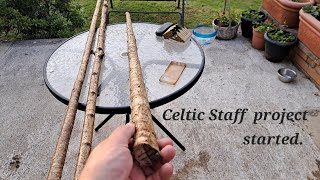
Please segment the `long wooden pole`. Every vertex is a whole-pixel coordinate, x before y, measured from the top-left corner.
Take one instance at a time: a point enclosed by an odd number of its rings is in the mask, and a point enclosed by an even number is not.
[[[155,166],[160,162],[161,158],[159,151],[156,134],[155,135],[153,124],[149,103],[145,86],[144,82],[137,50],[136,41],[133,30],[130,15],[127,11],[126,14],[127,33],[128,49],[129,69],[130,89],[131,111],[132,122],[135,124],[136,131],[134,137],[133,154],[135,159],[139,162],[140,166],[144,171],[145,175],[150,175],[154,166]]]
[[[108,4],[107,0],[104,0],[99,31],[98,42],[97,48],[95,52],[94,64],[91,76],[86,108],[83,127],[77,163],[74,179],[78,179],[91,151],[93,134],[96,106],[96,102],[98,91],[99,78],[100,74],[102,61],[104,56],[105,41],[106,21],[107,12],[108,8]]]
[[[66,113],[64,118],[64,122],[61,130],[54,154],[51,161],[51,164],[47,179],[52,180],[56,180],[61,179],[63,168],[68,147],[76,115],[78,104],[79,99],[82,87],[85,77],[88,64],[94,37],[95,37],[96,27],[96,22],[99,14],[99,10],[101,5],[101,0],[97,0],[95,10],[92,19],[89,32],[86,43],[81,63],[71,94],[70,99]]]

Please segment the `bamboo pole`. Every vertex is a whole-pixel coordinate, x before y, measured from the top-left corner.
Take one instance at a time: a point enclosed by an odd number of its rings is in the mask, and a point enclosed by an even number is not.
[[[129,68],[130,90],[131,110],[132,121],[135,125],[136,130],[135,133],[134,138],[133,153],[134,157],[139,163],[144,172],[147,176],[151,174],[154,167],[160,162],[161,158],[159,151],[156,134],[155,135],[153,124],[149,103],[146,91],[144,82],[137,50],[136,42],[132,26],[130,15],[127,11],[126,13],[127,31],[128,50]]]
[[[79,151],[76,169],[74,175],[74,179],[78,179],[91,151],[94,125],[96,106],[96,102],[98,91],[99,78],[100,74],[102,61],[104,56],[105,40],[106,22],[106,18],[107,14],[108,4],[107,0],[104,0],[99,31],[98,42],[97,48],[95,52],[94,64],[91,76],[89,89],[85,114],[83,127],[82,134]]]
[[[79,99],[82,87],[84,81],[89,60],[94,37],[95,37],[96,23],[98,16],[101,3],[101,0],[97,0],[95,10],[92,19],[89,32],[86,43],[84,52],[82,58],[81,64],[71,93],[70,99],[66,113],[64,117],[64,122],[60,134],[55,150],[54,154],[52,158],[50,167],[49,172],[47,178],[49,180],[54,180],[61,179],[63,168],[68,147],[76,115],[78,104]]]

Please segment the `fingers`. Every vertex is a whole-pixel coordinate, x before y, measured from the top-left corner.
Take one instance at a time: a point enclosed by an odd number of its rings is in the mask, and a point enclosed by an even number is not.
[[[173,159],[176,154],[176,151],[172,145],[171,146],[172,142],[170,139],[169,140],[168,138],[159,140],[162,144],[160,145],[165,145],[161,150],[160,149],[161,162],[154,164],[152,168],[155,171],[159,170],[163,165],[169,162]],[[164,144],[168,144],[169,145],[166,145]]]
[[[170,180],[170,179],[173,174],[173,165],[169,163],[164,164],[161,168],[160,168],[158,172],[159,172],[159,177],[160,175],[161,180]]]
[[[149,180],[170,180],[173,174],[173,165],[171,163],[167,163],[165,164],[153,174],[145,179]]]
[[[169,138],[163,138],[158,140],[158,144],[160,149],[164,148],[166,145],[170,145],[173,146],[173,141]]]
[[[160,163],[164,164],[171,161],[174,157],[176,153],[176,152],[173,146],[173,141],[169,138],[162,138],[164,139],[159,139],[158,142],[159,147],[161,150],[160,149],[160,154],[162,158],[162,162]]]
[[[134,124],[130,123],[127,123],[129,124],[119,126],[119,127],[114,130],[112,134],[108,137],[109,142],[112,144],[125,145],[127,148],[128,146],[128,144],[135,131],[135,127]]]
[[[133,180],[144,180],[145,178],[145,177],[144,173],[140,167],[138,162],[136,160],[135,162],[134,160],[133,165],[130,175],[130,178]]]
[[[176,153],[176,152],[173,146],[172,145],[169,145],[165,146],[165,147],[161,149],[160,154],[162,158],[162,159],[161,163],[164,164],[170,162],[174,157]]]
[[[168,138],[158,139],[158,143],[160,150],[160,155],[162,158],[161,162],[154,164],[153,165],[152,169],[150,168],[144,168],[144,172],[136,161],[134,164],[133,168],[131,172],[131,177],[140,177],[141,174],[145,175],[149,176],[147,175],[154,174],[150,176],[146,179],[154,179],[169,180],[171,177],[173,173],[173,168],[172,164],[168,163],[175,157],[176,152],[173,146],[173,141]]]

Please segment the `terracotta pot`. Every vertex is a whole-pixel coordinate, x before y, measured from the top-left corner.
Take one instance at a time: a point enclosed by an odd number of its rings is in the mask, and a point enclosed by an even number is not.
[[[309,14],[304,12],[303,10],[300,10],[300,20],[298,34],[298,39],[312,52],[319,58],[320,58],[320,21],[316,19],[316,18]]]
[[[301,0],[304,2],[295,2],[288,0],[263,0],[262,5],[263,8],[267,11],[269,15],[275,19],[279,24],[288,26],[290,28],[294,27],[298,27],[299,23],[299,10],[306,5],[312,5],[316,2],[313,0]]]
[[[263,50],[265,46],[264,34],[265,33],[261,32],[256,31],[253,27],[252,45],[252,47],[259,50]]]

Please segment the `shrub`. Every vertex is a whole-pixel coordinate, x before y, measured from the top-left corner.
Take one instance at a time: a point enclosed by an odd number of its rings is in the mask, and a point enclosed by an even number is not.
[[[28,39],[33,38],[46,38],[67,37],[73,34],[76,29],[80,28],[84,24],[84,20],[81,14],[80,6],[75,4],[69,0],[0,0],[0,24],[1,36],[5,36],[10,34],[18,38]]]

